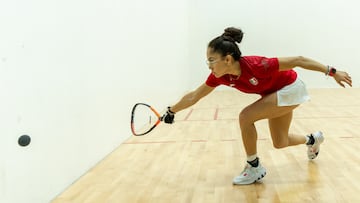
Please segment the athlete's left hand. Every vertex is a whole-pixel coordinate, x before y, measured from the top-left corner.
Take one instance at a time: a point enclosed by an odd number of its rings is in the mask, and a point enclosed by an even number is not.
[[[344,82],[350,86],[351,88],[352,86],[352,80],[350,76],[347,72],[341,71],[337,71],[335,75],[333,77],[339,85],[345,88],[345,86]]]

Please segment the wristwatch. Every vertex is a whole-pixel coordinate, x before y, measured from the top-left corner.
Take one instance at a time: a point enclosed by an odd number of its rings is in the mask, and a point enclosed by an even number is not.
[[[333,67],[329,66],[328,67],[328,71],[326,75],[330,76],[334,76],[335,75],[337,70]]]

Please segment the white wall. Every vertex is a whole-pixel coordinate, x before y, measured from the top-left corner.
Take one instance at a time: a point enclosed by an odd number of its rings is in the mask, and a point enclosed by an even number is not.
[[[359,62],[357,58],[360,29],[355,19],[360,19],[357,0],[342,1],[338,0],[269,1],[263,0],[242,1],[234,0],[211,1],[201,0],[176,1],[156,0],[151,1],[141,0],[126,1],[110,0],[73,1],[37,0],[2,0],[0,4],[0,135],[0,202],[47,202],[88,170],[130,136],[129,125],[129,114],[131,106],[136,102],[147,102],[158,108],[162,108],[178,99],[186,90],[194,88],[205,80],[209,71],[204,63],[207,43],[222,32],[225,27],[232,26],[240,27],[246,32],[241,48],[244,55],[286,56],[304,55],[349,71],[353,77],[355,86],[359,87]],[[336,87],[335,83],[319,74],[299,71],[309,87]],[[27,133],[34,139],[29,147],[21,148],[15,144],[18,136]]]
[[[73,182],[130,136],[129,121],[131,107],[136,102],[147,102],[161,109],[175,100],[186,91],[188,70],[187,49],[187,17],[186,2],[158,0],[151,1],[141,0],[126,1],[108,0],[97,1],[47,0],[6,0],[0,2],[0,111],[0,147],[1,151],[0,190],[0,202],[47,202]],[[32,138],[32,142],[28,147],[22,148],[17,145],[17,138],[22,134],[29,134]]]
[[[196,86],[200,76],[204,81],[208,73],[207,68],[204,63],[207,43],[215,37],[223,33],[224,28],[233,26],[242,28],[245,34],[240,47],[243,55],[261,55],[271,57],[300,55],[312,58],[324,64],[331,64],[352,74],[354,87],[360,87],[360,62],[357,58],[360,51],[360,27],[357,19],[360,19],[358,9],[360,5],[359,1],[353,0],[342,1],[338,0],[271,0],[253,0],[249,1],[229,0],[216,1],[194,0],[189,3],[190,21],[189,28],[191,36],[190,42],[191,67],[194,72],[191,76],[192,85]],[[305,81],[308,87],[340,87],[331,79],[327,80],[322,74],[297,69],[301,78]],[[195,60],[200,58],[204,60]]]

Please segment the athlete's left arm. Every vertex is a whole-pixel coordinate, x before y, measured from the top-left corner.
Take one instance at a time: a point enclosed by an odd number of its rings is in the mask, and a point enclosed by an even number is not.
[[[315,60],[300,56],[295,56],[297,57],[280,57],[278,58],[279,64],[279,70],[282,71],[292,69],[296,67],[304,68],[304,69],[321,72],[327,74],[328,74],[329,68],[329,67],[320,63],[316,61]],[[346,83],[350,86],[352,86],[352,82],[351,78],[347,72],[337,70],[335,74],[333,76],[337,83],[343,87],[345,87],[345,86],[342,82]]]

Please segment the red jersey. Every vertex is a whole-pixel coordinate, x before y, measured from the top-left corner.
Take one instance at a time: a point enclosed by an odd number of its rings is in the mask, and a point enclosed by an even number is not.
[[[217,79],[212,73],[208,76],[206,83],[208,86],[215,87],[220,85],[224,85],[228,86],[233,87],[243,92],[248,93],[252,93],[259,94],[263,96],[274,92],[289,84],[293,83],[297,77],[297,73],[293,70],[279,71],[279,63],[277,58],[269,58],[258,56],[245,56],[240,58],[241,75],[237,79],[235,76],[227,74]]]

